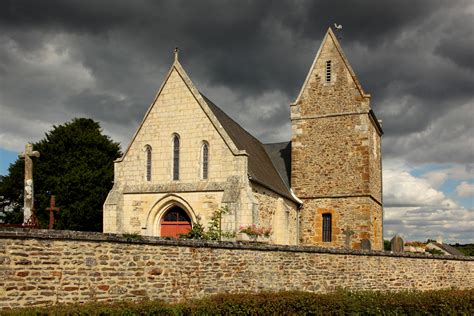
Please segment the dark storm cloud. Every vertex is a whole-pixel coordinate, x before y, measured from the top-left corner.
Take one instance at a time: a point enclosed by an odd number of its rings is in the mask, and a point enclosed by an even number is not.
[[[467,1],[402,1],[392,2],[370,1],[83,1],[12,1],[2,2],[0,9],[0,73],[1,79],[0,106],[15,116],[39,120],[43,122],[56,123],[74,116],[85,115],[100,120],[111,135],[126,142],[142,118],[172,61],[172,51],[175,46],[181,47],[180,60],[198,88],[244,126],[265,141],[280,141],[289,139],[289,102],[294,100],[302,84],[326,29],[335,22],[343,24],[342,45],[365,90],[373,95],[372,104],[379,118],[384,120],[386,157],[400,157],[419,162],[467,162],[473,151],[464,143],[456,144],[456,140],[470,141],[474,79],[473,68],[473,4]],[[452,128],[455,124],[463,126],[464,130]]]

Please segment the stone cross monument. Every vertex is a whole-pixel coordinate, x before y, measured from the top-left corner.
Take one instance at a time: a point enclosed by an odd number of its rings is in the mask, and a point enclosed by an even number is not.
[[[25,151],[19,154],[19,158],[24,158],[25,162],[24,187],[24,215],[23,224],[27,224],[32,214],[32,210],[34,205],[33,178],[33,163],[31,157],[39,157],[40,153],[37,151],[33,151],[33,145],[29,143],[25,145]]]
[[[350,249],[351,249],[351,239],[355,232],[348,227],[345,228],[347,229],[343,229],[343,235],[345,235],[345,248]]]

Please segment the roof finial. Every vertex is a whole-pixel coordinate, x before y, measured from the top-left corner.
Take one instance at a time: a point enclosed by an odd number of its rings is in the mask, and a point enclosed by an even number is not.
[[[175,61],[178,61],[179,48],[177,47],[175,47],[174,52]]]
[[[340,24],[334,23],[335,30],[337,35],[338,40],[342,40],[342,31],[343,29],[342,24]]]

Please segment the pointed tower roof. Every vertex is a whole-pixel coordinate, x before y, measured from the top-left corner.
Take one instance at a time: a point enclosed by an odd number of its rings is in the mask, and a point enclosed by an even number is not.
[[[365,93],[351,66],[348,61],[347,57],[346,57],[336,36],[331,27],[329,27],[323,39],[309,71],[303,84],[298,96],[293,104],[295,104],[299,102],[302,96],[303,92],[304,92],[316,65],[316,63],[320,56],[322,49],[326,44],[329,40],[334,46],[339,54],[342,60],[349,72],[354,82],[362,97],[367,98],[371,98],[370,94]]]

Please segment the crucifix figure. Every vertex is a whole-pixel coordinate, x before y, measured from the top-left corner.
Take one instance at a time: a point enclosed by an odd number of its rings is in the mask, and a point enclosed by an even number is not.
[[[356,233],[348,227],[345,229],[343,229],[343,233],[345,236],[345,247],[349,249],[351,249],[351,237]]]
[[[25,162],[24,187],[24,215],[23,224],[27,224],[32,214],[32,210],[34,205],[33,178],[33,163],[31,157],[39,157],[41,154],[37,151],[33,151],[33,145],[29,143],[25,145],[25,151],[19,154],[19,158],[24,158]]]
[[[48,229],[53,229],[54,223],[54,211],[60,212],[60,208],[56,207],[55,204],[55,196],[53,195],[51,195],[50,200],[50,207],[46,208],[46,210],[50,212],[49,222],[49,226]]]

